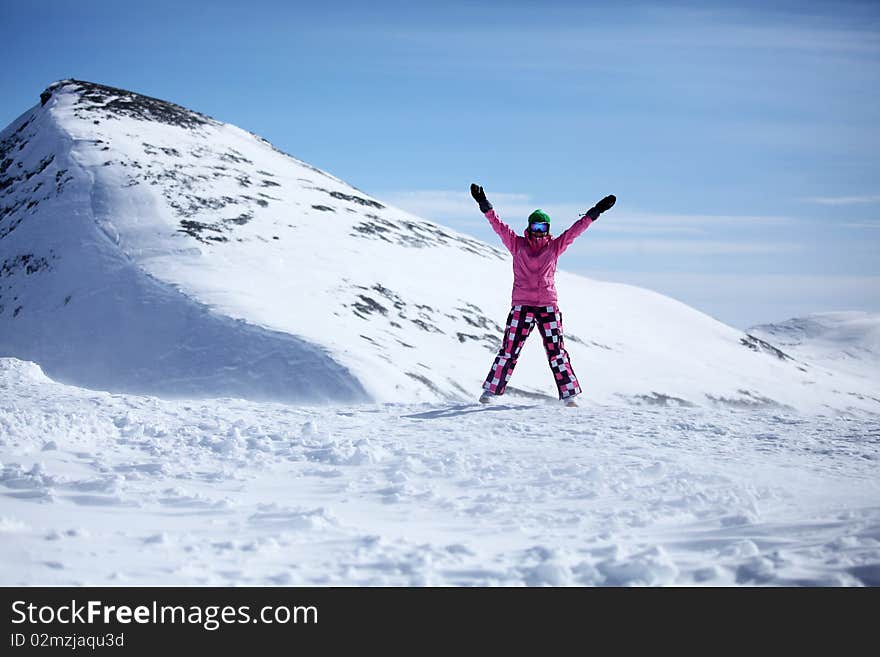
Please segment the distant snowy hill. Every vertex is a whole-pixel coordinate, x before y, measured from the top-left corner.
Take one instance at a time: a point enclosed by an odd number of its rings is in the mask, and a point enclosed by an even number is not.
[[[277,149],[256,135],[171,103],[90,82],[64,80],[47,87],[38,103],[0,133],[0,354],[38,363],[51,378],[85,387],[166,396],[229,396],[287,401],[426,401],[475,398],[497,348],[510,299],[511,269],[508,255],[500,249],[395,208]],[[558,282],[569,350],[588,400],[663,405],[780,406],[880,410],[875,378],[840,368],[824,356],[816,362],[756,334],[746,335],[668,297],[639,288],[590,280],[560,272]],[[538,339],[528,342],[513,380],[511,394],[553,397],[554,387]],[[501,216],[518,228],[524,218],[506,215]],[[605,218],[579,239],[602,230]]]
[[[815,314],[778,323],[755,326],[749,330],[750,334],[773,343],[790,354],[807,361],[862,377],[871,381],[880,395],[880,314],[853,311]]]

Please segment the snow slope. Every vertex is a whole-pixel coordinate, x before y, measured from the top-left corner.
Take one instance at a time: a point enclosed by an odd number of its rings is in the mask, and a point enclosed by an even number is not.
[[[363,404],[303,407],[229,399],[193,401],[94,392],[51,382],[34,363],[0,358],[0,585],[273,585],[880,585],[880,421],[871,413],[800,414],[783,410],[589,405],[573,410],[539,399],[486,407],[475,404]]]
[[[40,102],[0,133],[0,354],[38,363],[54,379],[95,389],[176,397],[236,397],[293,402],[426,401],[473,399],[497,349],[509,305],[510,259],[502,250],[389,206],[338,179],[276,149],[256,135],[170,103],[93,83],[65,80],[49,86]],[[569,351],[585,392],[592,400],[650,405],[877,410],[876,381],[788,355],[676,301],[645,289],[591,280],[559,272],[558,283]],[[556,395],[539,341],[533,338],[526,346],[509,392],[524,399]],[[603,228],[604,219],[579,239]],[[523,218],[505,217],[515,227]]]

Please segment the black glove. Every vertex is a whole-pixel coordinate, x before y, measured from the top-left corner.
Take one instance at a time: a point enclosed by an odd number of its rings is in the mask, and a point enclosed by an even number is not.
[[[471,195],[479,205],[481,212],[485,213],[493,209],[493,207],[487,199],[482,187],[472,183],[470,187]]]
[[[616,203],[616,198],[613,194],[605,197],[586,213],[594,221],[598,219],[599,215],[612,207]]]

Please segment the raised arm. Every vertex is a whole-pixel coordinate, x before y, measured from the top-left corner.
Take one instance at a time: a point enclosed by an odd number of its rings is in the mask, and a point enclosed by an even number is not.
[[[596,221],[601,213],[611,208],[616,201],[616,197],[612,194],[602,199],[592,208],[575,222],[571,227],[555,238],[554,243],[558,254],[563,253],[574,240],[579,236],[595,221]]]
[[[512,229],[500,219],[487,199],[482,187],[475,184],[471,184],[471,194],[479,205],[481,211],[487,219],[493,229],[511,253],[513,253],[516,240],[516,235]]]

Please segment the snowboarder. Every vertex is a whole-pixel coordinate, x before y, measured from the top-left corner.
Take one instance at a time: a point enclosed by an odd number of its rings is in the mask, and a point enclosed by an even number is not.
[[[538,325],[547,356],[558,390],[560,400],[568,406],[578,406],[574,399],[581,391],[563,342],[562,316],[557,304],[557,293],[555,287],[555,271],[558,258],[578,236],[584,232],[601,214],[613,206],[616,200],[614,195],[606,196],[582,216],[568,229],[555,238],[550,235],[550,217],[541,209],[536,210],[528,217],[528,224],[523,236],[519,236],[500,219],[487,199],[482,187],[471,183],[471,194],[494,230],[512,255],[514,276],[511,311],[508,316],[501,347],[484,382],[480,402],[489,403],[494,396],[502,395],[511,376],[524,343],[533,328]]]

